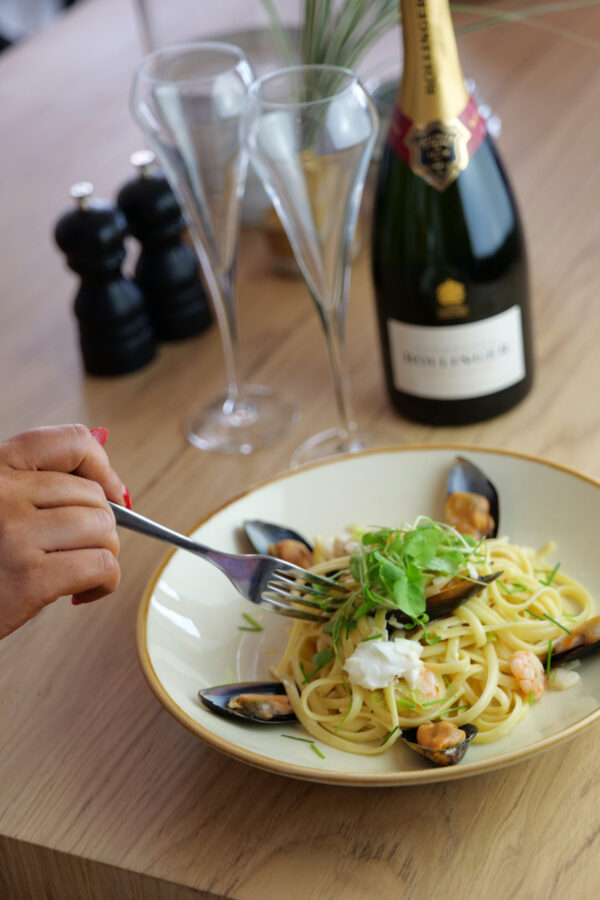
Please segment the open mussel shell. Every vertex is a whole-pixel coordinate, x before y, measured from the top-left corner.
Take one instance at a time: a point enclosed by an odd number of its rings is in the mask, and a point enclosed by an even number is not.
[[[477,466],[465,458],[458,456],[455,460],[448,474],[446,486],[446,504],[451,495],[455,493],[477,495],[486,499],[489,506],[489,512],[492,522],[481,536],[486,537],[497,537],[499,522],[499,499],[497,491],[493,484]],[[457,524],[457,530],[462,530]]]
[[[600,650],[600,615],[584,623],[569,634],[565,634],[554,643],[550,656],[550,661],[552,666],[560,665],[583,657],[589,654]],[[547,657],[541,661],[546,666]]]
[[[452,577],[440,591],[428,597],[426,601],[426,612],[430,620],[440,618],[451,613],[468,599],[478,593],[503,573],[499,571],[485,576],[481,576],[477,581],[458,577]],[[393,610],[388,614],[401,624],[406,624],[412,622],[412,618],[399,610]]]
[[[414,751],[439,766],[445,766],[454,765],[462,761],[467,751],[472,740],[478,732],[477,727],[471,724],[459,726],[466,734],[465,740],[453,747],[443,750],[434,750],[424,747],[417,742],[417,728],[403,729],[401,736],[405,743]]]
[[[228,718],[263,724],[274,724],[293,721],[296,717],[290,706],[284,686],[281,682],[250,682],[220,685],[198,691],[199,698],[205,707],[218,714]]]
[[[288,527],[260,520],[246,520],[243,527],[247,537],[254,548],[258,553],[269,554],[269,547],[273,544],[278,544],[282,541],[287,540],[300,541],[308,550],[312,552],[313,548],[306,538]]]

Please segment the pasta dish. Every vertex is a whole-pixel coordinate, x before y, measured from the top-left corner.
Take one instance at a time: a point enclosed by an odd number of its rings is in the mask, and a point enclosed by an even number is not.
[[[332,546],[317,539],[311,572],[330,575],[345,591],[316,601],[327,614],[317,621],[295,620],[283,657],[272,673],[284,684],[292,710],[310,735],[338,749],[371,756],[388,751],[404,730],[441,721],[457,727],[476,725],[475,742],[491,742],[507,734],[550,689],[563,689],[576,674],[561,679],[552,668],[552,650],[558,640],[587,621],[594,615],[589,592],[547,559],[554,548],[551,544],[539,551],[509,543],[505,538],[480,539],[459,533],[452,527],[421,516],[414,525],[354,532],[349,541]]]

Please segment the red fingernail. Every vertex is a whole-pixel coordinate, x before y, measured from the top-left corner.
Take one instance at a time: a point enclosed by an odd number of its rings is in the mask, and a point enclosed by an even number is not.
[[[109,431],[104,427],[97,427],[89,430],[90,432],[96,440],[101,446],[104,446],[107,440],[109,435]]]
[[[123,485],[123,497],[125,506],[128,510],[132,510],[132,505],[131,500],[130,493],[126,485]]]
[[[79,600],[75,597],[77,596],[72,596],[71,599],[71,603],[74,605],[81,605],[82,601]]]

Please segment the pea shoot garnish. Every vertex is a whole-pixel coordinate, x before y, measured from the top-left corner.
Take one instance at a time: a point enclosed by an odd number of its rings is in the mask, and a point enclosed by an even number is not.
[[[357,586],[324,627],[323,631],[331,636],[336,657],[343,634],[347,637],[360,619],[382,609],[403,615],[407,628],[420,627],[424,629],[423,638],[427,644],[436,644],[441,638],[428,634],[425,626],[429,619],[426,610],[425,588],[435,577],[444,576],[448,579],[458,577],[471,581],[475,580],[469,572],[469,567],[484,558],[478,542],[469,535],[462,535],[449,525],[438,523],[426,517],[419,517],[413,526],[399,529],[383,528],[362,533],[360,550],[350,557],[350,572]]]

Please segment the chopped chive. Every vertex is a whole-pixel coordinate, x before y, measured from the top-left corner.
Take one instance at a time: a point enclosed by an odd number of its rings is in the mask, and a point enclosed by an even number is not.
[[[371,641],[382,637],[382,633],[377,633],[369,636],[363,639],[361,639],[360,643],[365,642]]]
[[[311,739],[304,738],[285,734],[282,737],[302,742],[309,744],[311,748],[320,758],[325,759],[325,756]]]
[[[448,690],[452,697],[456,698],[456,695],[451,685],[451,684],[450,680],[446,674],[443,674],[442,677],[446,686],[447,686]]]
[[[548,651],[546,669],[546,676],[548,680],[550,677],[551,660],[552,650],[552,642],[550,639],[548,642]]]
[[[402,704],[406,705],[410,709],[416,709],[417,704],[415,702],[403,697],[396,697],[396,704]]]
[[[529,704],[532,705],[533,705],[535,701],[534,694],[533,690],[530,690],[529,695]]]
[[[551,585],[558,570],[560,566],[560,561],[554,567],[551,572],[547,580],[539,579],[540,583],[546,586],[550,586]]]
[[[564,631],[569,634],[572,634],[571,630],[570,630],[565,626],[560,623],[555,619],[550,616],[549,614],[545,613],[544,612],[544,617],[555,624],[556,626],[560,628]]]
[[[253,617],[246,613],[242,613],[242,617],[248,622],[251,627],[245,626],[239,626],[238,630],[246,631],[250,631],[261,632],[264,630],[262,625],[253,618]]]
[[[543,616],[540,615],[528,609],[524,610],[526,612],[533,617],[539,620],[543,621]]]
[[[446,696],[442,698],[437,700],[424,702],[425,703],[421,704],[423,709],[425,709],[435,705],[438,705],[450,699],[449,696]]]
[[[551,691],[553,690],[554,682],[556,678],[557,670],[555,669],[552,674],[552,678],[551,678],[549,686],[549,690]]]
[[[468,709],[470,708],[468,704],[463,704],[465,705],[460,705],[450,709],[445,710],[436,715],[432,717],[432,720],[448,715],[448,714],[458,712],[462,710]]]
[[[394,728],[385,735],[380,744],[380,746],[381,746],[385,745],[395,732],[399,730],[397,725]]]
[[[347,709],[342,718],[334,730],[334,733],[337,733],[338,731],[342,726],[346,720],[352,707],[352,703],[349,703]]]
[[[514,582],[510,588],[503,580],[497,579],[497,583],[505,593],[511,596],[521,592],[532,593],[532,589],[520,582]]]

